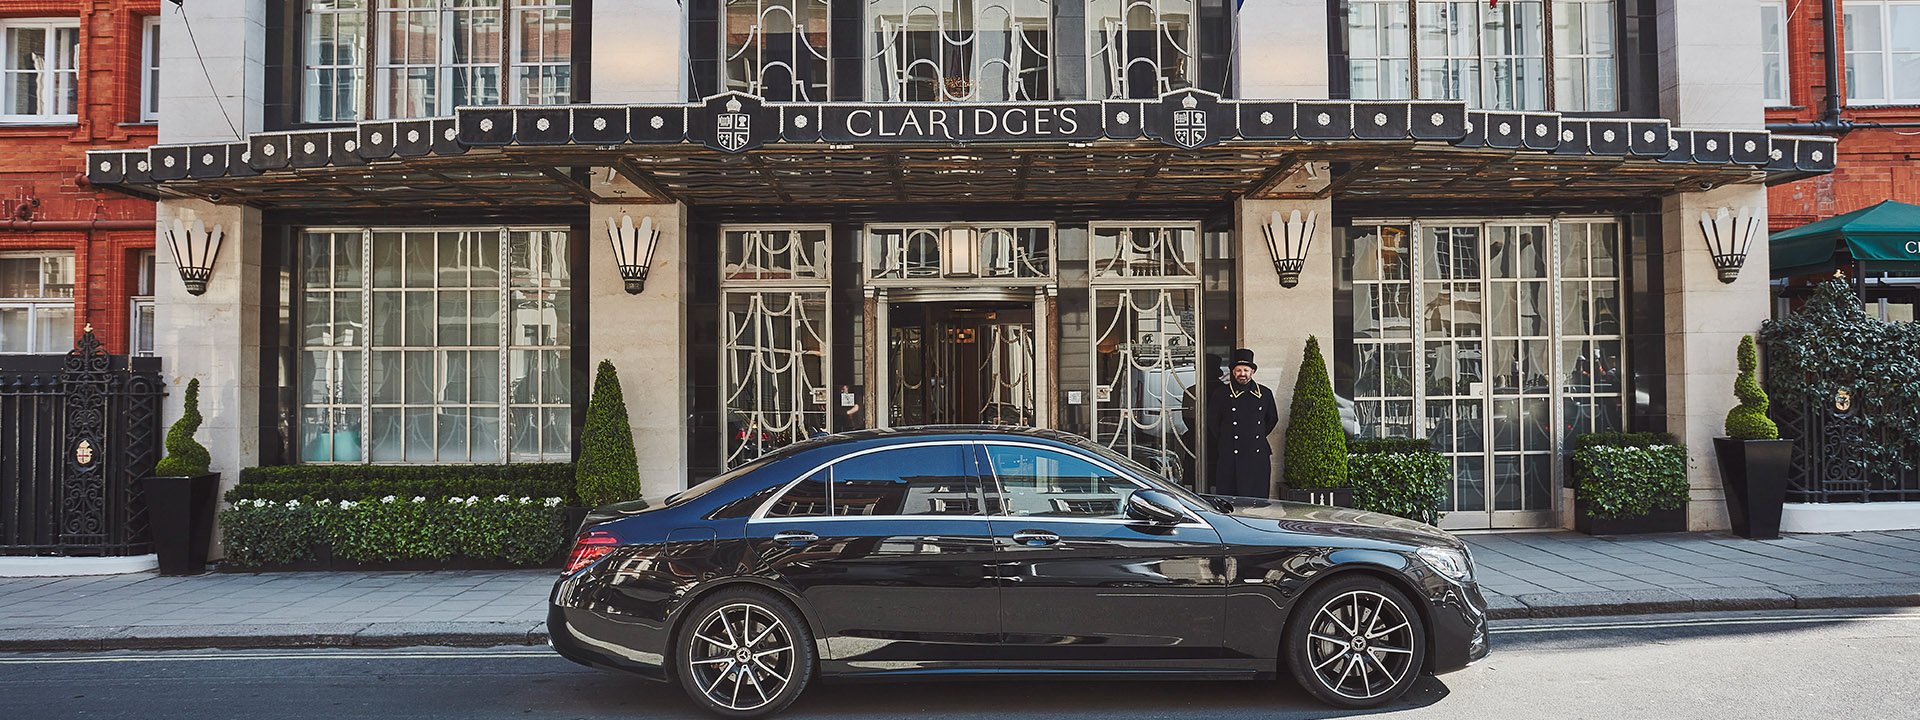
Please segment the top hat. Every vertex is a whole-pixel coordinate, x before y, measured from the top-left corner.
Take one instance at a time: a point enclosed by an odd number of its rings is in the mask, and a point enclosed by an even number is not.
[[[1254,359],[1254,353],[1251,349],[1243,348],[1233,350],[1231,366],[1245,365],[1254,370],[1259,369]]]

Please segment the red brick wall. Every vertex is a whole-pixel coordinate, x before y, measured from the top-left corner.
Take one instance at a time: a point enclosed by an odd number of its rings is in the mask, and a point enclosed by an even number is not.
[[[1920,127],[1878,129],[1858,128],[1841,137],[1835,173],[1773,188],[1769,193],[1770,225],[1778,231],[1869,206],[1890,199],[1920,205]],[[1786,0],[1790,107],[1770,109],[1767,114],[1768,123],[1811,122],[1821,119],[1826,91],[1821,0]],[[1847,108],[1842,115],[1856,122],[1908,123],[1920,121],[1920,106]],[[1840,31],[1842,104],[1845,96],[1844,22]],[[1843,13],[1846,0],[1838,0],[1838,9]]]
[[[76,332],[90,322],[112,353],[127,351],[130,302],[138,278],[134,260],[138,250],[154,248],[153,230],[32,230],[9,226],[8,219],[28,217],[35,221],[139,221],[150,226],[154,217],[154,203],[88,187],[81,181],[87,149],[146,146],[156,141],[155,125],[139,123],[143,20],[160,12],[160,0],[0,0],[0,18],[76,17],[81,27],[78,123],[63,125],[0,125],[0,229],[0,251],[51,250],[72,252],[76,259]]]

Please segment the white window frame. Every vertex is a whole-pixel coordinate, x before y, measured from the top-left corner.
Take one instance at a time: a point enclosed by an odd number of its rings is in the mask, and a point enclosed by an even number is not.
[[[394,0],[365,0],[349,8],[316,10],[310,1],[302,5],[300,67],[306,87],[301,114],[306,123],[343,123],[363,120],[450,116],[463,102],[455,102],[451,91],[457,74],[490,68],[495,74],[495,97],[483,98],[483,105],[565,104],[572,101],[577,81],[571,70],[575,60],[572,46],[544,48],[550,52],[533,59],[522,58],[524,50],[540,41],[522,30],[538,33],[545,22],[523,29],[523,20],[565,10],[570,33],[575,21],[571,0],[500,0],[496,6],[440,4],[420,5]],[[433,58],[420,63],[390,61],[395,38],[390,31],[395,18],[408,15],[431,16],[435,35]],[[323,65],[309,55],[317,23],[341,23],[346,18],[358,19],[359,40],[349,61]],[[473,47],[492,43],[500,52],[499,58],[454,62],[456,42],[451,32],[457,14],[494,17],[493,27],[467,25],[472,37],[491,39],[467,43]],[[396,72],[417,73],[433,80],[432,102],[421,108],[396,108],[392,99]],[[333,89],[343,82],[352,84],[347,102],[337,107],[328,106],[333,95],[319,93],[319,74],[338,73]],[[565,92],[559,92],[553,68],[567,68]]]
[[[1517,52],[1501,53],[1486,47],[1488,12],[1511,13],[1518,2],[1491,9],[1485,0],[1354,0],[1341,24],[1346,28],[1349,72],[1348,91],[1353,99],[1373,100],[1420,99],[1460,99],[1477,109],[1606,113],[1617,111],[1622,106],[1618,0],[1528,0],[1541,11],[1540,35],[1532,39],[1540,55]],[[1558,12],[1569,12],[1576,7],[1584,10],[1595,4],[1612,8],[1608,26],[1613,35],[1611,52],[1571,54],[1558,47],[1548,51]],[[1612,106],[1592,105],[1585,96],[1577,99],[1558,97],[1562,78],[1578,73],[1585,87],[1595,82],[1589,70],[1596,60],[1611,61]],[[1455,21],[1469,26],[1458,36],[1464,43],[1452,48],[1422,43],[1422,14],[1444,13],[1451,19],[1455,13],[1472,12],[1472,17]],[[1391,33],[1404,13],[1406,41],[1397,43],[1377,42],[1373,52],[1356,52],[1355,31]],[[1507,62],[1516,74],[1537,59],[1541,64],[1537,86],[1510,77],[1502,79],[1493,70],[1496,62]],[[1444,92],[1435,93],[1422,65],[1440,70],[1436,65],[1444,67],[1449,76]],[[1503,85],[1516,107],[1504,108],[1487,104],[1492,90]],[[1352,67],[1377,67],[1372,85],[1354,83]],[[1364,5],[1376,11],[1370,25],[1355,25],[1359,16],[1350,9]],[[1537,93],[1541,107],[1531,107],[1519,101],[1522,90]],[[1390,68],[1404,69],[1400,77],[1388,77]],[[1442,26],[1438,35],[1456,37]],[[1382,14],[1392,12],[1394,16],[1382,21]]]
[[[1620,65],[1619,5],[1617,0],[1552,0],[1548,5],[1548,33],[1557,32],[1552,25],[1561,22],[1562,14],[1577,11],[1581,14],[1582,29],[1590,28],[1596,14],[1604,16],[1609,37],[1609,50],[1603,53],[1594,51],[1589,47],[1578,53],[1568,52],[1559,46],[1557,37],[1551,53],[1547,53],[1552,72],[1547,82],[1557,90],[1551,103],[1560,112],[1613,112],[1621,109],[1620,79],[1622,75]],[[1609,63],[1612,69],[1608,84],[1611,93],[1604,106],[1592,103],[1597,78],[1590,68],[1600,62]],[[1562,78],[1578,78],[1577,87],[1586,90],[1585,94],[1572,99],[1560,95],[1558,91]],[[1604,8],[1607,12],[1595,13],[1595,6]],[[1579,42],[1586,45],[1584,36]]]
[[[1778,107],[1790,105],[1791,75],[1787,50],[1790,45],[1788,36],[1789,16],[1785,0],[1763,0],[1760,4],[1762,28],[1761,36],[1762,78],[1763,99],[1768,107]],[[1769,23],[1773,24],[1773,35],[1778,45],[1768,46],[1767,41]],[[1770,77],[1767,73],[1769,67],[1777,67],[1778,73]]]
[[[66,296],[46,295],[45,275],[44,270],[38,275],[42,295],[30,297],[0,297],[0,308],[13,309],[25,309],[28,314],[28,348],[19,352],[0,350],[0,354],[55,354],[68,352],[73,346],[73,338],[70,334],[64,346],[53,348],[39,347],[39,328],[41,311],[49,309],[66,309],[73,323],[79,322],[71,286]],[[74,253],[67,251],[0,252],[0,258],[11,259],[42,259],[64,257],[75,260],[75,284],[79,282],[79,268]]]
[[[143,17],[141,26],[142,50],[142,68],[139,80],[141,89],[139,118],[141,122],[150,123],[158,122],[159,116],[160,41],[161,19],[159,15]]]
[[[35,71],[39,76],[41,112],[29,113],[0,113],[0,123],[35,124],[66,124],[77,123],[77,88],[80,74],[79,23],[77,18],[32,18],[0,20],[0,55],[11,56],[11,48],[6,47],[6,31],[14,29],[43,29],[47,31],[46,38],[42,51],[44,57],[55,57],[54,49],[60,30],[75,30],[74,68]],[[60,86],[55,79],[61,74],[70,74],[76,93],[74,113],[45,113],[49,103],[58,103]],[[18,70],[0,70],[0,78],[8,78]]]
[[[1896,8],[1908,8],[1920,13],[1920,0],[1851,0],[1843,5],[1845,46],[1842,50],[1847,66],[1846,89],[1848,103],[1854,105],[1901,105],[1920,104],[1920,95],[1909,97],[1897,97],[1893,89],[1897,68],[1892,59],[1896,53],[1920,57],[1920,38],[1911,39],[1908,50],[1896,51],[1893,46],[1892,10]],[[1882,86],[1877,96],[1856,94],[1855,72],[1856,62],[1878,64]],[[1878,34],[1854,33],[1854,12],[1866,8],[1872,8],[1878,17]],[[1855,42],[1869,37],[1875,42],[1873,47],[1863,48]]]
[[[128,354],[136,356],[154,356],[157,348],[142,349],[141,342],[143,334],[151,345],[155,340],[156,323],[142,323],[142,309],[150,311],[156,307],[154,294],[155,268],[155,250],[141,250],[135,253],[136,279],[135,292],[130,298],[129,313]]]

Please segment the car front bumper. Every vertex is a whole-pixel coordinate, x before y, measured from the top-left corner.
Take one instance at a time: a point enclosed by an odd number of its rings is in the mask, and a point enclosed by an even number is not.
[[[1488,655],[1490,647],[1486,602],[1477,583],[1470,579],[1463,582],[1446,581],[1430,593],[1432,650],[1431,667],[1436,675],[1462,669]]]

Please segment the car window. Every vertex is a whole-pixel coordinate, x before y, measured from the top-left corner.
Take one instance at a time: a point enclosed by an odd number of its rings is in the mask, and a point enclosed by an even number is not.
[[[986,449],[993,473],[1004,496],[1005,514],[1016,516],[1041,516],[1087,518],[1125,518],[1125,498],[1138,488],[1134,482],[1075,455],[1052,450],[1020,446],[988,445]]]
[[[936,515],[985,515],[982,505],[984,494],[967,452],[968,446],[954,444],[897,448],[851,457],[832,465],[832,507],[836,516]]]
[[[823,517],[829,514],[830,502],[828,483],[829,472],[823,468],[793,486],[769,507],[765,517]]]

